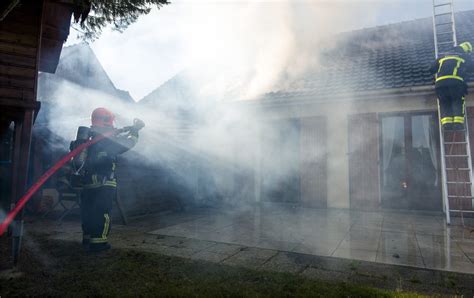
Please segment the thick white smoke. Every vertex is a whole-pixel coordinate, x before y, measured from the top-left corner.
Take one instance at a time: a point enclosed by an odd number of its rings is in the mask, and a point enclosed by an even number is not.
[[[128,125],[134,117],[143,118],[147,125],[135,150],[153,161],[165,162],[187,179],[191,176],[183,166],[182,153],[188,154],[188,159],[198,160],[212,168],[207,172],[222,180],[233,181],[234,170],[259,170],[255,175],[272,177],[278,171],[277,179],[284,180],[287,173],[294,175],[299,138],[297,125],[289,121],[269,121],[267,115],[228,104],[230,100],[255,99],[268,92],[284,90],[296,80],[319,68],[321,50],[330,51],[335,44],[335,39],[340,32],[376,24],[380,10],[397,8],[409,2],[384,0],[374,2],[348,1],[294,1],[288,0],[264,1],[179,1],[143,17],[123,34],[107,33],[91,46],[116,85],[140,95],[145,94],[144,90],[156,88],[164,79],[160,73],[170,73],[157,67],[167,65],[177,72],[184,69],[179,78],[190,88],[184,104],[175,93],[184,92],[180,86],[168,89],[146,105],[124,104],[112,97],[66,82],[57,90],[59,100],[53,107],[55,118],[51,120],[51,130],[67,139],[73,139],[77,125],[87,125],[90,112],[97,106],[107,106],[124,119],[118,125]],[[169,131],[182,126],[183,119],[170,112],[185,107],[195,113],[190,121],[193,131],[184,139],[169,137]],[[278,162],[277,168],[260,166],[261,154],[274,155]],[[348,113],[339,111],[342,118]],[[275,185],[281,181],[272,181]]]
[[[332,37],[339,32],[376,24],[377,19],[382,7],[387,6],[391,9],[402,5],[404,1],[383,0],[379,1],[334,1],[314,0],[310,1],[286,0],[264,1],[194,1],[178,0],[160,10],[154,10],[148,15],[142,17],[123,34],[116,32],[105,32],[99,40],[91,45],[118,87],[131,91],[135,99],[139,99],[165,81],[173,74],[185,69],[193,69],[201,80],[208,83],[201,83],[202,92],[222,94],[237,89],[239,98],[251,98],[279,87],[278,85],[286,82],[284,75],[297,76],[318,63],[318,51],[323,47],[330,45]]]
[[[318,63],[318,50],[331,44],[331,39],[339,32],[432,16],[432,0],[381,0],[375,1],[353,0],[242,0],[238,1],[176,0],[170,5],[142,17],[123,33],[105,31],[101,38],[91,45],[114,82],[119,88],[130,91],[137,101],[181,70],[196,66],[200,77],[212,76],[216,83],[205,89],[216,92],[241,86],[241,97],[248,97],[277,88],[282,83],[279,79],[282,73],[288,72],[292,76],[298,76],[306,69]],[[454,7],[458,10],[473,9],[474,5],[471,0],[457,0]],[[72,35],[69,39],[70,43],[75,41]],[[328,41],[323,46],[322,41]]]
[[[252,99],[262,94],[283,88],[288,81],[303,75],[308,70],[317,67],[319,60],[319,50],[331,48],[334,35],[361,23],[362,16],[368,23],[379,5],[374,5],[367,10],[367,6],[359,7],[355,3],[320,1],[301,1],[281,0],[279,1],[234,1],[210,2],[202,1],[180,4],[193,7],[191,15],[187,15],[182,29],[189,38],[184,43],[187,50],[186,66],[199,80],[199,93],[205,95],[213,95],[221,98],[232,93],[232,99]]]

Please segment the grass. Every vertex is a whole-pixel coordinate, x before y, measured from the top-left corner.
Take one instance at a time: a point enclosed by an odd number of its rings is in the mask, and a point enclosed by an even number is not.
[[[317,281],[292,274],[264,272],[210,263],[135,251],[113,250],[102,254],[86,255],[78,244],[56,241],[42,241],[36,242],[35,251],[42,254],[41,258],[29,251],[24,253],[19,269],[25,273],[20,277],[8,280],[0,279],[0,297],[21,296],[167,296],[187,297],[191,296],[204,297],[286,297],[290,296],[333,297],[419,297],[418,295],[387,291],[346,283],[334,283]]]

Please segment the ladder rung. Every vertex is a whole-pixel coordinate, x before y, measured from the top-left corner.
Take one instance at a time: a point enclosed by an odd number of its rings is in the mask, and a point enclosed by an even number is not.
[[[451,25],[454,23],[452,22],[445,22],[443,23],[439,23],[435,25],[436,27],[441,26],[447,25]]]
[[[447,184],[472,184],[471,182],[463,181],[448,181]]]
[[[457,170],[460,171],[470,171],[470,169],[468,168],[456,168],[458,169],[454,168],[446,168],[446,170],[451,171]]]
[[[465,213],[474,213],[474,210],[460,210],[450,209],[450,212],[454,212]]]
[[[446,36],[453,34],[454,36],[454,33],[452,32],[443,32],[441,33],[437,33],[437,34],[439,37],[447,35]]]
[[[456,157],[461,158],[462,157],[466,158],[469,156],[467,155],[445,155],[445,157]]]
[[[450,15],[453,13],[449,12],[447,13],[435,14],[434,16],[436,17]]]
[[[450,41],[448,42],[442,42],[438,43],[438,47],[440,45],[448,44],[450,44],[454,45],[454,41]],[[460,131],[459,129],[458,131]]]
[[[440,7],[444,6],[451,5],[450,1],[449,3],[439,4],[434,5],[434,7]]]
[[[467,142],[444,142],[445,146],[447,144],[467,144]]]
[[[469,198],[474,199],[474,196],[460,196],[452,195],[448,195],[449,198]]]

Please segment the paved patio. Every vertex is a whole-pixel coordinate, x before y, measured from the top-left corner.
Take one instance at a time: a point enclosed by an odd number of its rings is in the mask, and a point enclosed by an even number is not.
[[[159,224],[162,228],[152,230],[154,224],[149,225],[150,230],[149,234],[175,237],[230,244],[247,247],[359,260],[388,264],[407,265],[421,268],[436,269],[468,273],[474,273],[474,232],[459,225],[446,226],[442,215],[436,214],[401,212],[363,212],[343,210],[327,210],[299,208],[284,206],[265,206],[236,211],[214,210],[203,210],[199,212],[160,216]],[[205,259],[213,258],[218,259],[222,251],[214,249],[198,252],[208,254]],[[228,263],[233,262],[231,258],[224,261]],[[266,255],[261,259],[268,259]]]
[[[129,225],[120,225],[120,219],[114,220],[110,238],[113,248],[146,252],[194,260],[204,265],[208,262],[267,271],[287,272],[318,280],[353,283],[380,288],[438,294],[464,294],[468,297],[474,296],[474,232],[456,224],[447,229],[442,215],[437,214],[402,212],[360,212],[344,210],[322,210],[273,205],[274,206],[253,207],[236,211],[209,209],[193,209],[182,212],[162,214],[151,214],[141,217],[131,218]],[[82,234],[78,218],[72,216],[60,224],[53,220],[32,218],[26,221],[24,246],[37,251],[38,245],[35,239],[44,239],[76,242],[78,253],[82,251],[81,242]],[[41,254],[41,259],[51,260]]]

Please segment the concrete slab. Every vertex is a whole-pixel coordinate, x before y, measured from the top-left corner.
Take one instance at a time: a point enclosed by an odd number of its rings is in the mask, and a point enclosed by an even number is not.
[[[261,249],[255,248],[242,248],[239,252],[223,261],[222,264],[245,267],[253,269],[257,269],[264,265],[268,261],[278,253],[278,251],[274,250]]]
[[[222,243],[213,243],[215,244],[211,246],[204,250],[211,252],[211,253],[215,253],[227,255],[233,255],[240,251],[240,250],[244,248],[243,246],[230,244]]]
[[[223,261],[228,258],[229,258],[230,255],[226,254],[224,254],[208,251],[201,251],[191,256],[191,259],[198,260],[207,261],[215,263],[219,263]]]
[[[344,258],[348,259],[361,260],[374,262],[376,261],[377,251],[375,250],[356,249],[352,248],[339,248],[331,255],[334,257]]]
[[[165,214],[141,218],[133,222],[129,226],[113,225],[111,236],[111,243],[118,241],[122,247],[133,248],[143,247],[148,250],[162,250],[166,254],[220,262],[248,247],[266,250],[341,258],[411,266],[458,272],[472,273],[474,266],[474,233],[471,228],[464,227],[454,218],[452,225],[447,227],[441,214],[386,211],[368,212],[332,209],[312,209],[264,204],[242,210],[193,210],[189,212]],[[40,226],[52,238],[79,242],[81,237],[80,225],[66,221],[61,225],[42,220]],[[242,254],[234,259],[238,263],[253,262],[252,258]],[[258,264],[264,265],[263,259],[255,257]],[[269,267],[279,268],[270,259]],[[289,265],[287,270],[293,270],[293,265]]]
[[[293,254],[285,252],[279,252],[278,254],[271,258],[265,263],[262,265],[261,269],[270,271],[298,273],[303,271],[306,267],[305,263],[298,262],[298,261]]]
[[[237,245],[324,256],[329,256],[379,262],[390,264],[398,264],[446,270],[455,270],[468,273],[473,272],[469,266],[474,258],[474,243],[468,230],[458,226],[447,227],[444,223],[444,218],[438,214],[386,211],[388,212],[368,212],[330,209],[330,210],[281,207],[277,205],[263,206],[238,212],[217,210],[213,212],[202,213],[194,218],[187,217],[185,222],[159,229],[151,233],[159,235],[176,236]],[[244,257],[239,255],[235,260]]]

